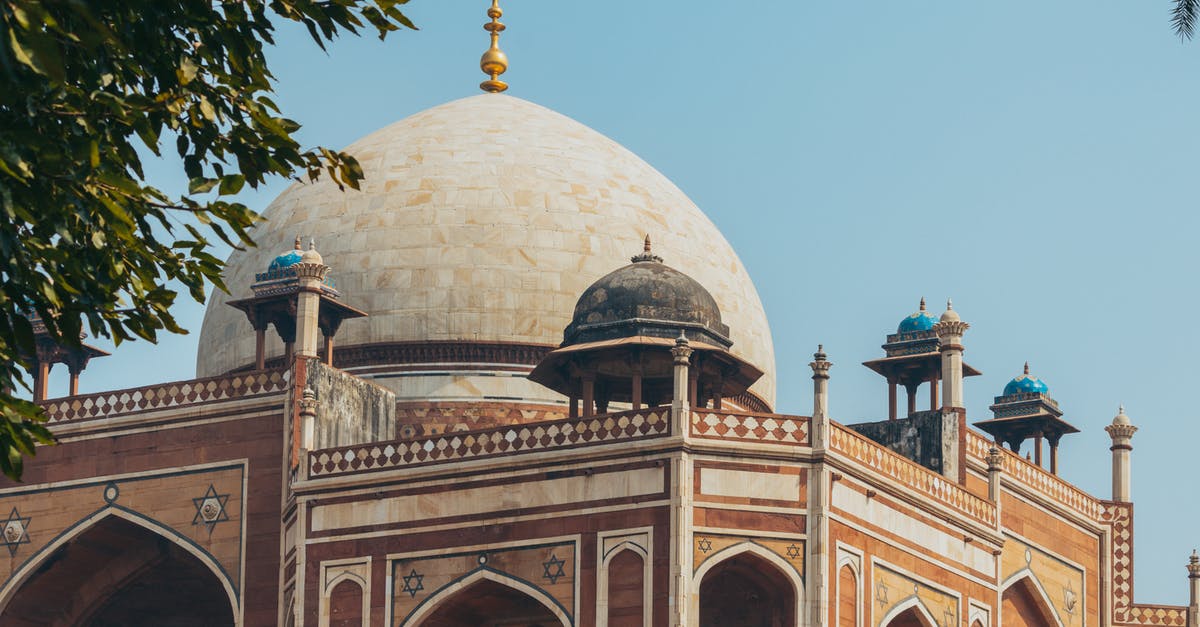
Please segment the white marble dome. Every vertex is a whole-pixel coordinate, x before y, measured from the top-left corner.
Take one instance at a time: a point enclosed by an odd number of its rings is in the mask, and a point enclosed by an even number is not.
[[[255,273],[265,271],[275,257],[291,249],[296,235],[313,238],[346,302],[369,313],[369,318],[346,321],[336,336],[337,346],[440,341],[559,345],[579,295],[595,280],[628,263],[648,232],[665,263],[693,277],[715,296],[734,343],[731,350],[767,373],[751,390],[771,407],[774,402],[774,352],[767,320],[753,283],[734,251],[709,219],[667,178],[616,142],[571,119],[533,103],[505,95],[485,94],[436,106],[374,132],[345,149],[357,157],[366,175],[361,191],[340,191],[329,180],[289,186],[264,212],[265,221],[252,232],[259,247],[230,256],[224,277],[233,297],[218,292],[209,302],[201,332],[197,376],[211,376],[254,363],[254,332],[243,313],[225,304],[229,299],[248,297]],[[521,376],[484,377],[442,369],[441,375],[407,378],[378,367],[353,369],[399,391],[400,398],[440,400],[479,399],[562,400]],[[272,331],[268,355],[282,354],[282,347]]]

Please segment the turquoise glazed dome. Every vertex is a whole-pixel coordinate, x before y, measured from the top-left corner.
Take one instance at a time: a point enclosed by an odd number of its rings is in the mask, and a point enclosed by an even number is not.
[[[274,258],[269,266],[268,271],[272,271],[288,267],[300,262],[303,256],[299,237],[297,236],[293,250],[289,251]]]
[[[924,298],[922,298],[920,302],[919,310],[905,318],[898,325],[897,333],[908,333],[931,330],[939,320],[927,311]]]
[[[1028,363],[1026,363],[1023,374],[1018,376],[1010,381],[1005,387],[1003,392],[1004,396],[1019,394],[1033,393],[1044,394],[1048,394],[1048,386],[1041,380],[1037,377],[1030,374]]]

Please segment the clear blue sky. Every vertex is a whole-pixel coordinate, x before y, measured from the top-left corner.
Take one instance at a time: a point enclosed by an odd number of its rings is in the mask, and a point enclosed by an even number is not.
[[[1186,603],[1186,557],[1200,542],[1200,506],[1192,490],[1200,425],[1195,396],[1200,384],[1197,270],[1197,168],[1200,164],[1200,43],[1180,44],[1169,28],[1169,1],[849,2],[578,2],[506,0],[502,46],[510,56],[509,93],[555,109],[621,142],[672,179],[711,217],[741,255],[766,306],[776,346],[780,412],[810,412],[809,357],[820,341],[832,359],[831,412],[842,423],[886,417],[886,390],[882,380],[858,363],[881,355],[884,336],[926,296],[938,312],[949,295],[971,328],[965,339],[967,361],[985,373],[965,386],[972,421],[988,417],[987,406],[1027,359],[1081,433],[1063,440],[1062,475],[1101,498],[1110,495],[1109,441],[1103,429],[1122,402],[1140,431],[1133,439],[1137,602]],[[422,29],[387,40],[344,38],[322,54],[299,29],[285,28],[272,55],[282,107],[302,124],[304,142],[338,147],[398,119],[442,102],[477,93],[487,2],[414,0],[405,11]],[[192,377],[202,306],[183,304],[179,316],[194,335],[151,346],[126,345],[83,375],[84,392]],[[165,162],[150,172],[165,189],[180,189],[181,177]],[[260,210],[285,186],[280,182],[245,199]]]

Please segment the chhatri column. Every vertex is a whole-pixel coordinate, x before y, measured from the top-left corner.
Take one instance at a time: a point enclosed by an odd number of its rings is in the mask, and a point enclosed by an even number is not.
[[[1105,429],[1112,441],[1112,500],[1119,502],[1131,502],[1131,439],[1138,428],[1132,424],[1122,405],[1119,409],[1119,413]]]
[[[1187,627],[1200,627],[1200,557],[1194,549],[1187,565],[1189,584],[1189,603],[1187,613]]]
[[[304,252],[300,261],[294,265],[299,286],[297,297],[296,332],[296,345],[293,352],[296,357],[305,358],[314,358],[318,357],[319,313],[323,281],[330,270],[329,266],[325,265],[321,256],[315,249],[315,245],[311,239],[309,249]]]
[[[830,423],[828,415],[828,388],[829,370],[832,366],[820,344],[809,365],[813,369],[814,401],[813,414],[810,422],[809,437],[813,453],[813,464],[809,471],[806,561],[806,575],[807,625],[827,625],[829,616],[828,598],[829,576],[828,517],[832,487],[832,474],[825,460],[830,438]]]
[[[671,439],[680,444],[680,451],[672,454],[670,482],[670,520],[671,530],[670,549],[669,623],[674,627],[689,627],[697,623],[698,618],[690,615],[699,590],[693,589],[692,571],[693,521],[693,467],[690,455],[684,448],[690,436],[689,372],[693,350],[682,330],[671,351],[673,359],[673,377],[671,409]]]
[[[952,303],[948,298],[947,309],[942,315],[939,322],[932,329],[937,333],[940,343],[939,351],[941,355],[942,387],[942,409],[964,409],[963,393],[962,340],[964,333],[971,326],[960,319],[958,314],[952,308]]]

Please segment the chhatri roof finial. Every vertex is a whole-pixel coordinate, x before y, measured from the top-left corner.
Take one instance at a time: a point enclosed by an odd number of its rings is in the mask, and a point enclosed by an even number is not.
[[[921,297],[919,307],[919,311],[926,311],[926,302],[924,297]]]
[[[643,252],[630,258],[633,263],[645,262],[654,262],[661,263],[663,260],[661,256],[656,255],[652,253],[650,235],[646,234],[643,245]]]
[[[302,250],[302,244],[301,235],[297,234],[294,241],[294,250]]]
[[[507,83],[497,78],[507,70],[508,62],[506,54],[499,48],[498,41],[500,33],[507,28],[499,20],[503,13],[498,4],[498,0],[492,0],[492,6],[488,9],[487,14],[492,21],[484,25],[484,29],[490,33],[491,44],[488,50],[481,57],[480,66],[481,70],[491,77],[480,84],[480,88],[485,92],[496,93],[505,91],[508,87]]]
[[[1030,369],[1028,361],[1026,361],[1024,365],[1024,372],[1025,376],[1030,374]]]

